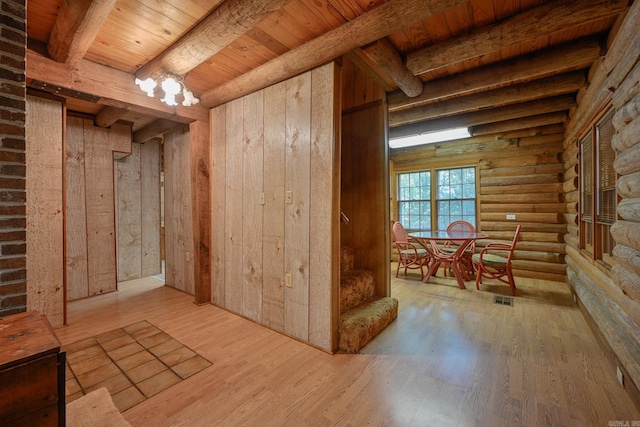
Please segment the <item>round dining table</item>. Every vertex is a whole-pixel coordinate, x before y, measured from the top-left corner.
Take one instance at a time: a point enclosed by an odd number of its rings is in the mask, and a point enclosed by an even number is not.
[[[458,284],[461,289],[467,289],[464,283],[463,272],[461,269],[461,259],[465,251],[474,241],[489,238],[487,234],[463,231],[431,230],[426,231],[418,231],[410,233],[409,236],[418,241],[429,253],[432,258],[427,274],[423,277],[423,282],[427,283],[430,277],[436,273],[441,264],[445,263],[450,265]],[[448,251],[444,249],[445,242],[452,242],[455,246],[448,245],[451,247],[456,247],[456,251]]]

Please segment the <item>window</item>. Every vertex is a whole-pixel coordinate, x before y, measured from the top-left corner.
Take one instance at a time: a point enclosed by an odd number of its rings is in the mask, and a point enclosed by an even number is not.
[[[437,170],[437,201],[438,229],[445,230],[452,221],[459,220],[464,220],[472,224],[476,229],[476,215],[475,202],[476,196],[475,173],[475,167],[441,170]]]
[[[615,188],[616,176],[613,166],[615,155],[611,145],[611,141],[615,132],[612,121],[614,115],[613,110],[609,109],[600,120],[596,122],[582,138],[580,142],[580,247],[590,254],[595,259],[599,259],[610,265],[612,252],[615,245],[610,233],[611,226],[616,220],[617,193]]]
[[[476,171],[474,166],[461,168],[418,171],[398,174],[398,187],[397,191],[398,209],[398,220],[409,230],[414,231],[419,230],[446,229],[451,222],[457,220],[465,220],[476,226]]]

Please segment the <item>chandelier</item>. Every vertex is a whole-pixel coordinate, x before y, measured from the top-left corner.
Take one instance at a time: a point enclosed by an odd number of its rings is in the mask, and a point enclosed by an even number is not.
[[[185,86],[183,77],[171,74],[167,74],[162,77],[160,85],[161,88],[164,93],[164,97],[160,100],[169,106],[177,106],[178,104],[176,98],[177,96],[182,95],[182,106],[190,106],[198,104],[200,100]],[[157,81],[150,77],[144,80],[137,78],[135,80],[136,85],[138,85],[142,91],[146,92],[149,97],[155,97],[155,89],[158,85]]]

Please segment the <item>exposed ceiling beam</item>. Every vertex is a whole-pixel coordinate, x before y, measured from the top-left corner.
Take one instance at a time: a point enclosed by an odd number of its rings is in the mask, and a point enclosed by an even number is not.
[[[602,49],[598,40],[592,37],[541,51],[533,55],[528,55],[444,78],[424,83],[424,92],[413,99],[400,91],[396,91],[388,95],[389,111],[393,112],[418,106],[443,101],[448,99],[547,77],[557,74],[588,68],[602,53]]]
[[[213,107],[274,84],[318,66],[358,47],[365,45],[450,8],[466,2],[466,0],[391,0],[366,13],[242,75],[237,78],[204,93],[201,97],[202,104],[208,107]]]
[[[129,111],[128,109],[108,106],[104,106],[96,116],[95,120],[95,124],[100,127],[108,127],[116,122]]]
[[[577,0],[568,2],[564,0],[553,0],[517,15],[499,24],[481,28],[471,34],[459,36],[434,45],[429,46],[407,55],[406,64],[413,74],[418,75],[464,61],[474,59],[498,50],[537,39],[546,35],[573,27],[618,14],[625,10],[628,5],[628,0]]]
[[[436,131],[458,127],[466,127],[526,117],[538,114],[542,114],[563,111],[567,111],[575,105],[575,97],[570,95],[566,95],[517,104],[454,116],[414,123],[402,126],[390,128],[389,133],[390,138],[395,138],[416,135],[423,133]]]
[[[164,119],[158,119],[141,129],[133,133],[133,142],[138,143],[143,143],[151,139],[162,135],[167,132],[179,128],[185,124]]]
[[[474,136],[493,134],[501,134],[514,131],[520,129],[541,127],[554,124],[563,123],[567,120],[568,116],[566,111],[561,112],[532,115],[532,116],[502,121],[497,121],[493,123],[469,127],[469,131],[473,137]]]
[[[445,101],[405,110],[397,111],[389,115],[389,126],[396,126],[461,114],[508,105],[576,92],[586,85],[586,77],[584,72],[578,71],[567,74],[558,75],[526,83],[474,94]]]
[[[191,30],[183,36],[169,48],[138,70],[135,75],[143,80],[149,77],[156,77],[164,72],[169,72],[179,75],[183,75],[195,68],[224,48],[256,25],[266,16],[280,9],[292,0],[227,0],[215,9]]]
[[[419,95],[423,92],[423,84],[421,80],[408,70],[404,63],[402,58],[395,48],[387,38],[382,38],[370,46],[362,49],[381,70],[394,81],[402,92],[408,97],[415,97]]]
[[[175,107],[169,107],[158,99],[146,96],[135,84],[135,78],[132,74],[121,71],[89,61],[83,60],[74,68],[54,61],[30,49],[27,49],[26,58],[27,78],[48,82],[48,83],[99,97],[101,104],[138,111],[141,113],[188,123],[195,120],[208,121],[209,110],[199,105],[187,107],[179,105]]]
[[[93,0],[89,1],[75,0],[68,0],[62,2],[48,42],[47,49],[50,56],[58,62],[64,63],[73,67],[79,63],[85,55],[117,1],[118,0]]]

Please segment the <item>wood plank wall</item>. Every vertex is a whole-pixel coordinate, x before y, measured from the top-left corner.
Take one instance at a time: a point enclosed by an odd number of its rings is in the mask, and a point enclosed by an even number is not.
[[[567,127],[564,154],[566,174],[565,185],[569,227],[569,232],[565,237],[567,248],[568,280],[601,335],[613,353],[613,358],[625,374],[627,384],[631,380],[637,389],[640,384],[640,214],[640,117],[640,34],[637,30],[640,20],[640,3],[635,1],[622,21],[615,26],[618,30],[609,38],[607,54],[595,63],[589,75],[591,85],[580,94],[578,108],[573,113]],[[617,243],[613,253],[616,264],[609,270],[579,250],[579,230],[577,226],[577,205],[579,198],[576,176],[578,161],[578,142],[579,134],[598,110],[609,103],[613,104],[615,133],[612,144],[616,154],[614,168],[618,174],[617,189],[620,200],[618,207],[619,218],[611,228],[611,234]]]
[[[110,129],[95,127],[90,119],[68,116],[67,121],[67,143],[66,206],[66,242],[67,300],[73,300],[117,290],[116,257],[114,153],[131,154],[131,125],[116,122]]]
[[[117,281],[123,281],[160,274],[162,269],[160,254],[160,139],[153,139],[143,144],[133,144],[131,155],[115,160],[116,176],[116,219],[117,241]]]
[[[510,139],[496,139],[496,136],[476,137],[464,141],[430,145],[417,148],[392,150],[391,157],[395,173],[422,169],[476,166],[478,175],[478,214],[477,228],[490,236],[489,241],[511,241],[517,224],[522,224],[522,231],[514,254],[513,269],[516,276],[542,279],[562,282],[566,281],[564,260],[565,248],[563,238],[566,231],[564,216],[566,205],[561,203],[563,190],[562,181],[564,167],[561,161],[563,133],[555,133],[527,136],[530,132],[526,130],[514,131]],[[398,218],[395,188],[392,202],[393,218]],[[516,214],[516,221],[506,219],[506,214]],[[483,246],[487,242],[479,241],[478,246]]]
[[[188,125],[164,135],[164,181],[165,237],[165,284],[192,295],[195,291],[194,270],[194,249],[191,186],[190,147],[190,134]]]
[[[37,310],[45,315],[54,328],[61,327],[65,322],[64,280],[63,175],[64,162],[63,153],[64,110],[61,102],[27,95],[25,136],[26,172],[26,215],[27,219],[26,230],[27,310]]]
[[[373,79],[370,73],[366,73],[346,57],[342,57],[342,137],[341,175],[341,208],[350,219],[349,225],[341,225],[341,246],[353,247],[355,268],[371,270],[374,276],[376,296],[390,296],[390,274],[389,261],[390,257],[389,196],[389,159],[386,141],[387,125],[387,109],[385,93]]]
[[[337,203],[339,176],[337,169],[339,149],[335,134],[338,125],[336,116],[338,95],[335,90],[338,79],[336,65],[331,63],[319,68],[218,107],[212,111],[211,125],[212,145],[212,191],[211,298],[213,303],[276,330],[328,351],[333,351],[337,345],[338,230],[339,210]],[[291,287],[285,287],[285,273],[291,274]],[[290,203],[285,199],[288,191],[291,195]]]

